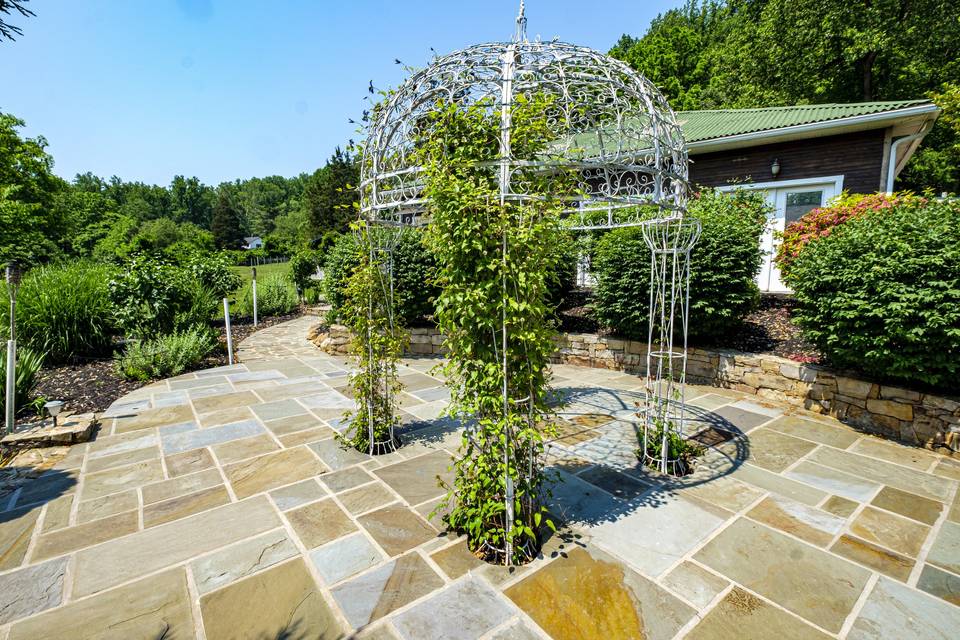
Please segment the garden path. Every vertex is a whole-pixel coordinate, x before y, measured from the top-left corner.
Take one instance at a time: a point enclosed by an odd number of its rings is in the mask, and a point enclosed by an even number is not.
[[[110,407],[97,441],[75,447],[63,462],[13,495],[0,517],[0,638],[402,638],[406,639],[629,638],[949,638],[960,625],[960,462],[862,434],[831,420],[713,387],[690,387],[689,397],[709,450],[695,474],[679,481],[660,478],[636,466],[631,418],[641,379],[617,372],[555,365],[555,385],[565,397],[558,440],[549,445],[549,462],[562,481],[555,486],[550,509],[564,524],[532,564],[512,570],[483,564],[468,552],[464,538],[445,533],[433,512],[443,492],[435,478],[449,478],[448,463],[459,442],[457,425],[440,417],[448,396],[429,358],[402,361],[404,446],[393,455],[373,457],[342,449],[333,437],[351,403],[347,386],[349,363],[316,350],[304,337],[313,317],[262,330],[240,345],[241,364],[187,374],[138,389]]]

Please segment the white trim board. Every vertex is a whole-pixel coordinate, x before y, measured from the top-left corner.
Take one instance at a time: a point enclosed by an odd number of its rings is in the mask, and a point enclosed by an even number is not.
[[[844,175],[834,175],[832,176],[825,176],[776,181],[742,183],[726,185],[715,187],[717,191],[734,191],[738,189],[753,190],[766,190],[795,187],[807,185],[833,184],[835,189],[835,193],[839,195],[843,191]]]

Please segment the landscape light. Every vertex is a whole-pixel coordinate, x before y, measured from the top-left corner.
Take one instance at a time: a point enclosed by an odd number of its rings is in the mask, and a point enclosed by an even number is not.
[[[53,401],[47,401],[43,406],[44,410],[53,418],[53,426],[56,427],[57,425],[57,416],[61,411],[63,407],[64,402],[55,400]]]

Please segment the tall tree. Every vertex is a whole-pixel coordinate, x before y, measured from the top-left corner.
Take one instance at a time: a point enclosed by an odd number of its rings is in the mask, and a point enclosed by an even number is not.
[[[36,16],[33,12],[25,7],[26,3],[30,0],[0,0],[0,14],[12,16],[15,12],[24,18]],[[15,25],[6,22],[6,18],[0,18],[0,41],[7,40],[14,41],[16,36],[22,35],[22,29]]]
[[[186,178],[177,174],[171,183],[170,192],[173,216],[175,221],[192,223],[202,228],[210,228],[214,203],[217,197],[214,188],[201,183],[197,177]]]
[[[52,174],[53,159],[46,151],[47,142],[43,137],[31,138],[21,137],[19,130],[25,125],[24,121],[8,114],[0,113],[0,265],[8,261],[35,262],[51,258],[58,252],[57,243],[65,231],[58,216],[59,211],[53,206],[55,194],[65,187],[63,181]]]
[[[742,108],[814,103],[912,99],[949,93],[949,87],[960,84],[960,13],[955,0],[728,0],[703,2],[688,1],[685,6],[659,15],[642,37],[624,36],[610,52],[648,76],[678,109]],[[899,184],[904,187],[960,191],[960,171],[951,171],[944,158],[953,157],[954,136],[938,131],[946,127],[941,122],[924,144],[924,154],[917,154]]]
[[[359,166],[355,159],[338,147],[325,166],[318,170],[307,179],[303,189],[303,204],[308,216],[311,238],[318,239],[329,231],[342,232],[346,231],[350,222],[356,217],[354,206],[358,199]]]
[[[220,188],[217,202],[213,210],[211,228],[216,246],[222,249],[237,249],[243,247],[244,237],[240,212],[233,202],[228,190]]]

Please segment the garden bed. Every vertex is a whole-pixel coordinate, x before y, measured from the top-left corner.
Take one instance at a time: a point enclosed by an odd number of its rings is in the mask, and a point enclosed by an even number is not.
[[[126,380],[117,375],[112,357],[99,359],[79,360],[74,363],[44,367],[38,375],[38,381],[34,394],[41,397],[63,401],[67,409],[76,413],[105,410],[117,399],[151,382]],[[302,314],[299,310],[291,314],[261,319],[258,326],[254,327],[251,319],[240,318],[232,321],[232,336],[235,351],[241,341],[256,331],[297,317]],[[204,369],[228,364],[225,329],[222,321],[215,325],[220,333],[220,347],[196,366],[194,370]],[[31,415],[21,415],[17,423],[33,419]]]
[[[721,341],[691,340],[691,346],[707,347],[773,355],[804,363],[826,364],[825,360],[816,348],[804,340],[800,329],[792,322],[791,317],[795,302],[789,295],[766,294],[761,297],[759,308],[746,316],[738,330],[729,334]],[[591,313],[590,306],[592,295],[591,290],[580,288],[569,293],[558,311],[561,331],[567,333],[595,333],[599,335],[613,335],[601,329]]]

